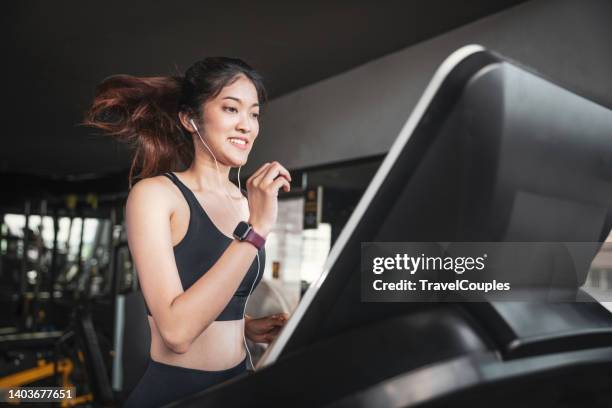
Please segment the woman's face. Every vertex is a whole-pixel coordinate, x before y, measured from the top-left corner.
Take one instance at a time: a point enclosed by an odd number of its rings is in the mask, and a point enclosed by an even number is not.
[[[231,167],[238,167],[245,164],[254,142],[259,132],[259,104],[256,88],[250,80],[241,74],[234,82],[224,87],[218,95],[204,104],[203,109],[202,137],[212,150],[218,161]],[[207,151],[197,137],[194,141]]]

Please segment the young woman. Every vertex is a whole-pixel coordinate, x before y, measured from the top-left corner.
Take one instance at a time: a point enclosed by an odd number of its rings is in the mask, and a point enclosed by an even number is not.
[[[133,145],[135,154],[130,173],[130,191],[126,207],[128,241],[146,304],[151,332],[150,362],[143,377],[126,402],[126,406],[142,407],[163,405],[221,382],[245,372],[247,353],[245,336],[256,342],[271,342],[288,318],[283,314],[256,319],[244,315],[247,298],[262,277],[265,260],[264,240],[276,221],[278,190],[290,191],[290,173],[279,162],[265,163],[246,181],[247,194],[229,180],[230,168],[244,165],[259,132],[259,112],[265,100],[265,92],[260,76],[243,61],[229,58],[207,58],[190,66],[183,78],[171,77],[138,78],[124,75],[112,77],[101,83],[85,122]],[[182,166],[187,168],[181,172],[173,171]],[[132,186],[134,178],[141,180]]]

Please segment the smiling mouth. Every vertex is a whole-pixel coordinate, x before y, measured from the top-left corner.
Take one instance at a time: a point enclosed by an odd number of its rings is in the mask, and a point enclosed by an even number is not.
[[[237,138],[229,138],[229,142],[236,147],[243,150],[247,149],[248,143],[246,140]]]

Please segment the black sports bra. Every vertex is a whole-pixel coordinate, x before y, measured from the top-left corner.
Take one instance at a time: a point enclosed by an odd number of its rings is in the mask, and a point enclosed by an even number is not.
[[[190,213],[188,228],[184,237],[173,249],[180,279],[184,290],[186,290],[214,265],[233,240],[218,229],[209,217],[191,190],[174,174],[169,172],[164,174],[178,187],[189,205]],[[265,266],[265,248],[262,247],[259,252],[259,271],[256,257],[236,291],[225,308],[216,319],[216,321],[242,320],[246,300],[250,291],[254,289],[262,278]],[[147,306],[147,314],[151,314]]]

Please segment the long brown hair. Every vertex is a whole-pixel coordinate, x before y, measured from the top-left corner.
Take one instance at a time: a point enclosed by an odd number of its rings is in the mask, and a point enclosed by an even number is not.
[[[203,103],[219,94],[223,88],[236,80],[239,75],[244,75],[251,80],[257,91],[260,105],[264,104],[267,98],[261,76],[246,63],[238,59],[223,57],[204,58],[193,64],[186,72],[184,77],[138,77],[127,75],[118,75],[107,78],[98,85],[92,105],[86,113],[83,124],[102,130],[120,141],[127,143],[135,150],[129,173],[129,186],[133,186],[133,181],[157,175],[167,171],[172,171],[182,166],[189,166],[195,157],[192,137],[182,126],[177,115],[182,110],[200,118]]]

